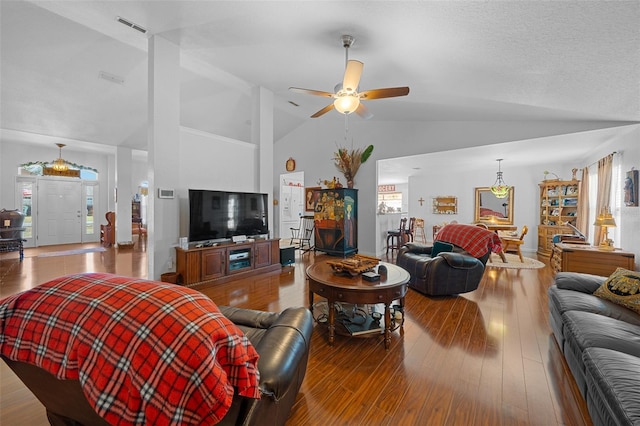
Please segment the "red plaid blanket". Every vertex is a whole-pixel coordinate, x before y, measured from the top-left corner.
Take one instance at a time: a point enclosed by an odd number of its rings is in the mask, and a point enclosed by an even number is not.
[[[216,305],[202,293],[176,285],[99,273],[92,273],[62,277],[0,301],[0,353],[13,360],[34,364],[50,372],[60,379],[79,379],[88,400],[98,414],[114,425],[142,424],[155,425],[214,424],[224,417],[231,404],[235,386],[241,395],[259,399],[257,362],[258,354],[240,330],[220,313]]]
[[[474,257],[479,258],[486,254],[489,250],[498,253],[502,251],[501,240],[497,234],[475,225],[459,224],[446,224],[436,235],[435,240],[454,244],[462,248]]]

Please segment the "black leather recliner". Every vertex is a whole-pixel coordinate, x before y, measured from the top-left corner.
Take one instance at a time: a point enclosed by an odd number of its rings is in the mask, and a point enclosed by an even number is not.
[[[306,372],[313,326],[313,320],[309,310],[304,307],[286,309],[279,313],[266,312],[232,307],[219,306],[220,311],[244,332],[259,354],[258,368],[260,372],[259,386],[261,395],[260,400],[234,395],[231,407],[219,425],[284,425],[297,396]],[[50,425],[58,426],[107,425],[106,421],[97,415],[90,405],[83,393],[79,380],[59,380],[47,371],[34,365],[23,362],[13,361],[3,356],[1,357],[16,374],[45,406]]]
[[[440,252],[432,257],[433,247],[423,244],[407,243],[400,249],[396,263],[410,273],[410,287],[424,294],[434,296],[453,295],[472,291],[476,289],[481,281],[486,263],[492,251],[499,253],[502,249],[500,238],[493,232],[478,226],[466,224],[450,223],[439,230],[435,238],[436,242],[448,243],[453,250],[449,252]]]
[[[459,246],[453,245],[453,252],[442,252],[431,258],[432,246],[416,243],[407,243],[400,249],[396,264],[410,273],[409,287],[427,295],[436,296],[453,295],[476,290],[483,276],[485,265],[490,255],[490,250],[479,259],[472,256]]]

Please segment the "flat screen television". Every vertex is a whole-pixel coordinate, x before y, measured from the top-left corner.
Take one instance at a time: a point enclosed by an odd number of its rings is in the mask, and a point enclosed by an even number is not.
[[[251,237],[269,234],[268,209],[268,194],[189,189],[189,242],[220,241],[240,235]]]

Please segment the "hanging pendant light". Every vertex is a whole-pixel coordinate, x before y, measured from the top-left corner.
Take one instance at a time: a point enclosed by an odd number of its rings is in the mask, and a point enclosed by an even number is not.
[[[56,144],[59,148],[59,158],[56,159],[52,164],[52,168],[56,171],[61,172],[68,171],[69,167],[66,161],[62,158],[61,153],[62,148],[67,145],[60,143],[56,143]]]
[[[504,159],[497,159],[499,165],[499,169],[497,173],[497,177],[494,185],[490,187],[491,192],[499,199],[506,198],[508,195],[510,188],[504,181],[502,177],[502,171],[501,173],[500,162]]]

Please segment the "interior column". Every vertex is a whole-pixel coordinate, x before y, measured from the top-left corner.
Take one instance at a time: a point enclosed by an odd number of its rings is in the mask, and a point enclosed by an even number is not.
[[[132,151],[130,148],[117,146],[116,151],[116,168],[115,185],[117,193],[116,208],[116,243],[132,240],[131,220],[132,214],[131,205],[132,195],[132,157],[131,159]]]
[[[269,194],[269,204],[268,209],[270,232],[270,237],[274,237],[275,233],[277,220],[274,215],[273,202],[275,190],[274,185],[274,126],[273,122],[274,118],[274,97],[273,92],[263,87],[255,86],[252,90],[253,109],[252,114],[252,142],[259,146],[257,163],[260,171],[256,174],[258,181],[256,186],[259,192]]]
[[[178,46],[159,36],[151,36],[149,40],[148,59],[148,167],[149,195],[147,217],[148,223],[147,250],[149,279],[159,279],[162,273],[171,270],[175,270],[175,258],[174,247],[177,243],[179,235],[179,207],[178,198],[158,198],[158,189],[177,189],[179,180],[178,168],[180,132],[180,54]]]

